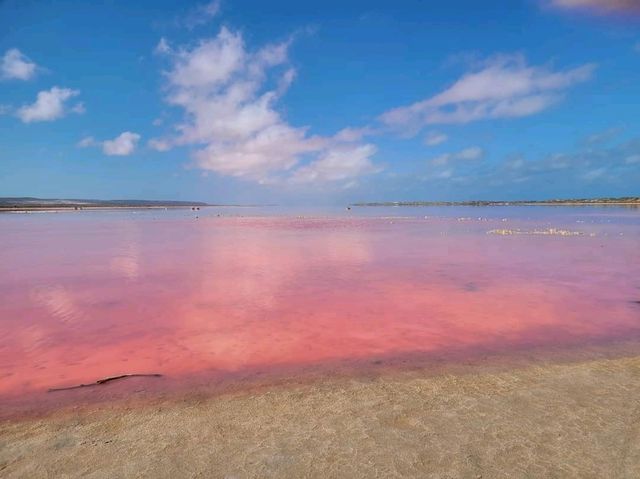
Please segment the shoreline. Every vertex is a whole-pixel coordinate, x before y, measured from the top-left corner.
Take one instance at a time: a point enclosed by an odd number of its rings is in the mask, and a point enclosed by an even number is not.
[[[134,403],[141,407],[159,400],[180,401],[191,396],[213,398],[233,393],[252,393],[310,385],[327,382],[391,376],[418,376],[424,378],[441,376],[507,372],[524,368],[554,365],[569,365],[591,361],[601,361],[640,357],[640,339],[613,338],[604,342],[598,341],[569,344],[518,346],[500,351],[490,350],[480,351],[453,350],[446,354],[433,354],[417,352],[398,355],[392,354],[358,358],[329,360],[317,363],[276,365],[267,370],[262,367],[249,368],[233,372],[201,371],[172,376],[161,371],[114,371],[114,375],[123,374],[160,375],[156,378],[135,377],[89,388],[66,388],[75,384],[59,384],[54,389],[61,387],[60,391],[36,391],[14,396],[0,396],[0,423],[51,417],[68,411],[125,405]],[[87,378],[84,382],[91,383],[100,378]]]
[[[259,208],[264,206],[258,205],[209,205],[205,206],[93,206],[74,206],[32,207],[0,207],[0,214],[5,213],[48,213],[94,211],[163,210],[192,210],[197,211],[208,208]],[[562,206],[569,207],[602,207],[606,206],[617,207],[636,207],[640,208],[640,203],[628,202],[630,203],[618,202],[614,203],[610,202],[593,202],[589,203],[501,203],[476,205],[464,204],[426,204],[422,205],[404,204],[351,204],[348,208],[387,208],[391,207],[404,208],[462,207],[477,208],[490,207],[545,206],[558,207]]]
[[[271,207],[278,206],[273,204],[210,204],[199,202],[182,202],[168,202],[139,200],[139,203],[122,200],[43,200],[42,204],[36,201],[11,203],[0,197],[0,213],[7,212],[47,212],[97,210],[147,210],[186,209],[197,210],[201,208],[248,208]],[[524,200],[508,201],[455,201],[377,202],[351,203],[347,205],[347,209],[359,207],[484,207],[507,206],[624,206],[640,207],[640,198],[630,197],[628,198],[596,199],[552,200],[528,201]]]
[[[459,203],[427,203],[423,204],[401,203],[362,204],[351,204],[350,207],[459,207],[463,206],[468,207],[483,207],[506,206],[636,206],[640,207],[640,201],[636,202],[619,202],[594,201],[590,202],[483,202],[479,204]]]
[[[262,207],[259,205],[233,205],[179,206],[172,205],[164,206],[74,206],[61,206],[23,207],[0,207],[0,213],[11,212],[21,213],[30,212],[43,212],[78,211],[111,210],[193,210],[198,210],[206,208],[251,208]]]
[[[390,371],[352,376],[327,376],[310,381],[232,390],[214,396],[195,391],[184,395],[159,397],[152,401],[131,401],[88,407],[68,408],[43,417],[0,422],[0,473],[5,477],[78,477],[91,473],[101,477],[124,477],[134,474],[174,478],[176,474],[212,477],[368,477],[400,475],[404,477],[632,477],[640,464],[640,352],[636,344],[624,344],[589,352],[584,358],[564,363],[562,351],[542,362],[524,360],[507,368],[492,363],[442,370],[435,374],[423,369]],[[625,351],[630,355],[610,356]],[[126,463],[117,458],[127,456]]]

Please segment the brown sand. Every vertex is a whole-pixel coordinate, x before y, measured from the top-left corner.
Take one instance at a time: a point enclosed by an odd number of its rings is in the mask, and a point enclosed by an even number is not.
[[[505,371],[479,367],[469,371],[428,375],[423,371],[395,372],[374,377],[345,377],[243,392],[157,401],[144,406],[120,405],[78,408],[39,418],[0,422],[0,476],[6,478],[83,477],[98,478],[143,477],[161,478],[192,477],[242,478],[247,477],[308,477],[535,478],[638,478],[640,473],[640,355],[556,364],[543,363]]]

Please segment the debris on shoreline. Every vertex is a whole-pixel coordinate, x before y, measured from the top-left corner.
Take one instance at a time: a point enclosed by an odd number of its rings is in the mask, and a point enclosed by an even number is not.
[[[96,380],[95,382],[86,384],[81,384],[73,386],[64,387],[56,388],[50,388],[47,392],[53,392],[67,390],[77,389],[86,387],[90,387],[104,384],[113,381],[126,378],[135,377],[161,377],[163,374],[153,373],[151,374],[126,374],[111,376]]]

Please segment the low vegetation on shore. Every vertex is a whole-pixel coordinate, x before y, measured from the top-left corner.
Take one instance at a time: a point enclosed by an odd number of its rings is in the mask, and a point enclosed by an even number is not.
[[[184,201],[142,200],[105,200],[83,199],[46,199],[31,197],[6,197],[0,199],[0,210],[15,210],[19,211],[30,210],[63,209],[106,208],[146,208],[169,207],[193,207],[210,206],[205,202]]]
[[[640,205],[640,197],[608,197],[604,198],[559,199],[541,200],[526,200],[504,201],[487,201],[483,200],[465,201],[453,202],[455,201],[411,201],[389,202],[366,202],[356,203],[351,206],[490,206],[533,205],[600,205],[604,204],[621,205]]]

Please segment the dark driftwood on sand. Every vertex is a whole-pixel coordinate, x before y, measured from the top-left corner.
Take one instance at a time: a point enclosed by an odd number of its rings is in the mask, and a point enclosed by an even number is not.
[[[105,383],[116,380],[132,377],[161,377],[163,374],[152,373],[154,374],[125,374],[113,376],[106,377],[98,380],[93,383],[76,385],[74,386],[55,388],[50,388],[47,392],[52,392],[82,388],[105,384]]]

